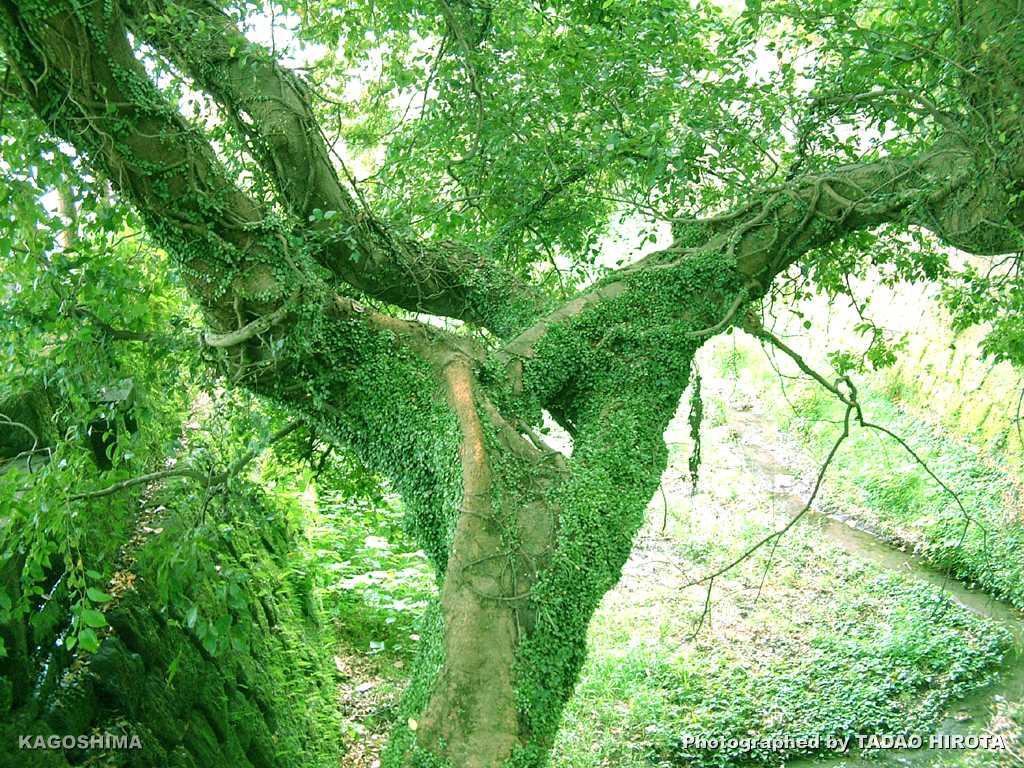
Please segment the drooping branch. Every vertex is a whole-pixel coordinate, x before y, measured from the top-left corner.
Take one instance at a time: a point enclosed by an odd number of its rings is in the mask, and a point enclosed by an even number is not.
[[[257,446],[245,452],[238,457],[226,469],[216,473],[205,472],[200,469],[190,465],[152,472],[120,481],[99,490],[77,493],[70,496],[69,501],[89,500],[101,498],[115,494],[123,490],[172,478],[190,478],[202,483],[210,490],[216,489],[237,475],[254,459],[275,443],[292,433],[303,424],[295,420],[273,433]]]
[[[799,370],[832,395],[844,406],[842,428],[818,470],[812,490],[803,506],[780,527],[764,535],[731,560],[685,585],[690,586],[707,585],[703,609],[692,637],[699,633],[710,613],[712,591],[716,580],[751,558],[758,551],[771,544],[771,548],[757,593],[759,597],[777,547],[782,538],[810,512],[823,486],[824,480],[842,445],[851,435],[851,427],[855,426],[880,433],[895,441],[955,503],[964,523],[956,546],[961,546],[971,525],[976,525],[987,539],[987,531],[982,523],[969,513],[957,492],[939,477],[928,464],[904,439],[887,427],[867,420],[858,397],[858,390],[848,375],[831,381],[811,366],[803,356],[751,317],[743,325],[745,330],[763,342],[773,346],[793,361]]]
[[[706,584],[706,591],[703,609],[690,640],[696,638],[710,613],[712,592],[715,581],[747,560],[768,544],[772,545],[769,561],[769,565],[780,540],[804,518],[811,509],[823,484],[827,472],[843,444],[850,436],[851,419],[856,409],[855,405],[847,405],[843,421],[843,427],[818,471],[812,491],[803,507],[781,527],[772,531],[756,541],[733,560],[696,580],[689,582],[683,588]],[[762,578],[761,587],[767,574],[767,567]]]
[[[844,376],[831,383],[820,373],[807,363],[804,357],[790,347],[785,342],[756,322],[746,322],[743,328],[762,341],[770,344],[791,359],[803,373],[811,378],[830,393],[847,408],[847,421],[852,408],[856,425],[862,428],[880,433],[895,441],[913,460],[955,503],[964,522],[964,526],[960,541],[962,542],[970,526],[975,524],[987,538],[987,529],[976,517],[971,515],[957,492],[937,475],[927,462],[901,437],[889,428],[866,419],[862,406],[858,399],[858,391],[849,376]],[[840,385],[846,385],[845,391]]]

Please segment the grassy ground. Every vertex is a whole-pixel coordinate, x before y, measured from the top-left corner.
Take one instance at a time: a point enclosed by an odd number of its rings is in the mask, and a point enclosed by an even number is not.
[[[939,414],[954,404],[924,403],[911,378],[895,372],[880,372],[860,381],[860,398],[869,420],[884,425],[903,438],[928,466],[961,500],[963,511],[950,493],[929,477],[914,457],[887,435],[856,429],[830,468],[821,499],[830,511],[851,519],[897,545],[913,549],[938,568],[1024,610],[1024,497],[1019,481],[1006,471],[1007,458],[993,445],[980,446],[942,426]],[[766,358],[747,337],[721,342],[711,354],[719,374],[730,377],[741,398],[766,405],[765,416],[798,444],[798,462],[805,470],[825,456],[835,439],[843,409],[829,393],[810,383],[780,380]]]
[[[666,535],[660,535],[662,508],[656,498],[651,523],[618,588],[609,594],[591,629],[592,652],[556,750],[555,766],[777,765],[794,750],[682,749],[681,736],[768,738],[927,731],[944,708],[981,681],[999,660],[1009,641],[1005,631],[950,604],[937,591],[900,576],[883,573],[824,540],[813,525],[799,526],[784,537],[773,554],[767,548],[715,583],[710,611],[694,638],[705,604],[706,588],[685,586],[728,562],[784,519],[771,491],[778,478],[758,476],[744,460],[736,442],[745,438],[721,423],[704,432],[704,490],[690,498],[682,472],[687,452],[681,445],[665,478],[668,503]]]

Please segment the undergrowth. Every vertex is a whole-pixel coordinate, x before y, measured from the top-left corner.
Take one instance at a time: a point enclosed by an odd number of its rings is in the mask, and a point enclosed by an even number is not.
[[[1022,505],[1020,490],[999,463],[999,456],[988,455],[967,440],[891,402],[877,387],[864,388],[860,397],[870,418],[899,434],[943,481],[959,496],[967,512],[966,518],[952,497],[928,476],[914,458],[889,438],[861,430],[851,435],[829,472],[823,495],[823,504],[841,514],[850,515],[896,545],[910,546],[932,565],[971,585],[1024,609],[1024,530],[1020,516]],[[778,409],[779,424],[814,455],[822,455],[832,441],[838,409],[828,394],[810,387],[789,394],[796,410]]]
[[[760,605],[716,637],[680,638],[692,625],[699,606],[667,605],[675,632],[638,620],[636,613],[623,618],[621,606],[608,606],[598,615],[591,633],[593,649],[560,737],[553,764],[559,768],[581,768],[594,765],[723,767],[737,765],[777,766],[800,753],[793,749],[700,748],[685,745],[684,736],[708,739],[771,739],[820,737],[823,752],[826,737],[868,733],[927,734],[948,705],[986,681],[1012,643],[1008,632],[955,606],[933,589],[887,575],[806,541],[783,544],[776,553],[780,582],[767,588]],[[809,602],[795,602],[788,596],[791,586],[813,595]],[[717,609],[729,624],[728,605]],[[751,574],[763,564],[752,563]],[[743,591],[731,584],[728,592]],[[642,613],[655,613],[649,604]]]

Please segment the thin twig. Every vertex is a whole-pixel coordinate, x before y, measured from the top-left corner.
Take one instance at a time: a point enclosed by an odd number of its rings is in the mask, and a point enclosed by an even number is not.
[[[725,329],[734,318],[741,307],[748,297],[750,290],[748,286],[743,286],[732,302],[724,317],[716,324],[707,328],[686,333],[687,337],[692,338],[701,338],[714,335]]]
[[[715,579],[725,574],[747,559],[755,552],[765,545],[772,541],[780,538],[792,528],[810,509],[821,487],[827,470],[843,442],[849,437],[851,417],[856,408],[851,405],[847,407],[843,430],[838,437],[820,469],[810,497],[802,509],[781,528],[763,537],[728,564],[709,574],[685,585],[684,588],[708,582],[710,588],[710,584]]]
[[[114,494],[122,490],[142,484],[146,484],[173,477],[190,477],[202,480],[204,475],[191,467],[181,467],[149,473],[121,481],[99,490],[74,494],[69,497],[69,501],[74,501],[100,498]]]
[[[238,473],[250,462],[270,446],[297,429],[303,422],[296,420],[275,432],[262,444],[242,454],[224,471],[218,474],[206,473],[192,466],[187,466],[154,472],[120,481],[100,490],[74,494],[69,497],[70,501],[101,498],[114,494],[122,490],[142,484],[146,484],[173,477],[190,477],[204,483],[210,488],[221,486]]]
[[[661,529],[661,533],[664,534],[666,530],[668,515],[668,503],[667,496],[664,489],[664,483],[660,483],[659,488],[661,495],[663,504]]]

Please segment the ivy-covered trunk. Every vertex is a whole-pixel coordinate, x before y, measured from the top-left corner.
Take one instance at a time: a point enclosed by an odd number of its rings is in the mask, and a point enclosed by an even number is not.
[[[453,455],[440,454],[435,471],[414,470],[408,463],[385,467],[400,488],[418,473],[436,477],[446,465],[460,469],[445,494],[407,486],[404,492],[413,528],[438,570],[442,595],[429,620],[431,633],[406,697],[385,765],[392,768],[409,765],[444,765],[453,768],[530,767],[544,765],[585,656],[587,625],[603,596],[617,582],[667,461],[663,434],[688,380],[692,357],[710,327],[735,303],[737,275],[724,258],[686,264],[660,280],[661,292],[652,294],[644,278],[595,288],[600,304],[583,302],[559,319],[559,331],[535,342],[525,333],[499,362],[442,357],[433,379],[440,392],[429,401],[444,404]],[[571,456],[554,451],[533,426],[541,423],[541,403],[555,413],[572,436]],[[636,332],[621,333],[626,316],[635,324]],[[447,499],[440,507],[429,499]]]
[[[536,340],[527,330],[500,355],[491,356],[469,341],[451,342],[401,320],[342,300],[297,310],[291,327],[282,331],[273,375],[259,380],[259,391],[302,414],[319,432],[351,447],[368,467],[390,478],[408,510],[408,526],[437,569],[441,596],[427,620],[423,648],[386,759],[387,768],[426,765],[454,768],[525,768],[544,764],[585,656],[587,624],[604,594],[618,579],[667,461],[663,433],[687,384],[691,359],[706,333],[735,304],[737,275],[725,257],[688,263],[661,278],[657,294],[643,276],[593,289],[599,300],[582,301],[558,318],[558,331]],[[549,408],[572,435],[571,457],[555,451],[538,432],[544,408]],[[387,361],[389,387],[380,386],[381,361]],[[638,326],[635,332],[623,332],[625,317]]]
[[[440,602],[429,615],[427,635],[385,762],[385,766],[434,765],[468,768],[541,766],[545,762],[586,654],[586,626],[604,594],[618,579],[667,459],[662,435],[677,406],[676,387],[685,386],[685,360],[660,382],[650,382],[642,406],[630,395],[644,390],[613,391],[599,398],[578,419],[571,463],[530,430],[520,431],[498,412],[467,366],[454,363],[448,371],[449,400],[460,427],[461,498],[443,542],[413,499],[414,528],[431,533],[421,540],[438,567],[441,584]]]

